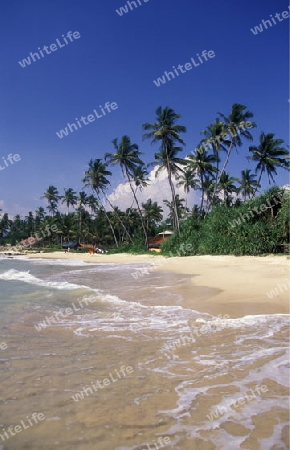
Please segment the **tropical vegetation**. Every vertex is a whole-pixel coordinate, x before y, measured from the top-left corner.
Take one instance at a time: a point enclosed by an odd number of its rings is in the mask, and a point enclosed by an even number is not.
[[[189,244],[190,254],[227,254],[257,254],[280,251],[282,244],[289,241],[289,198],[287,191],[273,186],[266,194],[259,191],[266,175],[269,183],[274,185],[278,170],[289,170],[289,151],[283,140],[270,133],[260,132],[259,142],[255,144],[252,132],[257,126],[253,119],[254,115],[245,105],[234,103],[227,115],[218,112],[218,117],[201,132],[201,141],[186,155],[184,136],[187,130],[181,122],[182,116],[169,107],[158,107],[152,121],[143,124],[143,140],[149,140],[156,149],[153,161],[143,162],[144,155],[127,134],[113,139],[111,149],[105,153],[103,158],[91,158],[82,175],[83,190],[76,192],[72,187],[65,187],[62,192],[51,184],[40,198],[47,204],[21,218],[19,214],[12,218],[3,211],[0,216],[0,245],[16,244],[30,236],[41,235],[41,240],[36,245],[59,246],[68,241],[77,241],[119,251],[134,249],[147,249],[149,238],[169,228],[175,232],[163,246],[163,252],[174,252],[182,243]],[[147,198],[145,202],[140,201],[140,192],[150,184],[149,167],[156,167],[153,172],[158,178],[163,171],[168,181],[168,195],[160,205],[154,198]],[[131,194],[131,205],[125,210],[120,209],[109,194],[112,190],[113,167],[120,167],[123,177],[123,181]],[[245,162],[238,177],[232,175],[230,169],[233,150],[241,152]],[[188,200],[192,192],[199,201],[190,208]],[[44,230],[51,229],[53,224],[58,231],[45,236]],[[263,211],[255,213],[262,205],[267,205]]]

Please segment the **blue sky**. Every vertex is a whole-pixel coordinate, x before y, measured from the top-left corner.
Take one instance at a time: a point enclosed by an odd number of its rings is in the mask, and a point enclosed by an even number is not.
[[[120,17],[115,10],[126,4],[125,0],[71,2],[66,0],[23,1],[10,0],[1,6],[0,35],[2,47],[0,77],[0,163],[11,153],[20,155],[21,160],[0,171],[0,207],[11,214],[24,214],[44,204],[40,197],[50,184],[55,185],[63,194],[63,188],[72,187],[78,191],[82,189],[81,180],[89,159],[103,157],[104,153],[112,150],[112,139],[127,134],[140,146],[145,162],[151,162],[157,148],[142,140],[142,123],[154,121],[156,107],[169,105],[182,115],[181,123],[187,127],[183,157],[194,149],[200,140],[200,131],[214,120],[218,111],[228,114],[234,102],[243,103],[253,112],[257,127],[254,133],[256,143],[260,131],[272,132],[289,143],[289,17],[256,35],[249,31],[264,19],[288,9],[288,1],[258,0],[254,2],[247,0],[242,2],[207,0],[200,2],[189,0],[139,0],[141,6]],[[216,52],[214,58],[158,88],[152,82],[174,66],[188,62],[204,50]],[[87,116],[107,102],[117,102],[118,109],[61,139],[55,133],[77,117]],[[17,63],[46,45],[56,44],[56,38],[62,43],[68,31],[81,33],[79,38],[23,68]],[[233,176],[239,176],[242,169],[252,167],[246,159],[249,144],[245,143],[238,155],[234,154],[228,169]],[[276,181],[278,185],[288,183],[288,174],[280,169]],[[112,188],[122,181],[121,172],[113,170]],[[268,188],[268,183],[265,177],[262,188]]]

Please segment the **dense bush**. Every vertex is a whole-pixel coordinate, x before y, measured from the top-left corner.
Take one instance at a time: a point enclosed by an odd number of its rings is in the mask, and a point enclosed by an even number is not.
[[[245,202],[238,206],[229,208],[224,205],[218,205],[202,220],[189,218],[182,223],[180,236],[174,235],[162,245],[162,251],[167,254],[176,255],[180,254],[187,255],[206,254],[221,255],[225,254],[246,255],[257,255],[265,253],[272,253],[281,251],[281,244],[286,243],[289,238],[289,222],[290,196],[277,188],[272,188],[262,196]],[[181,254],[181,248],[186,250]]]

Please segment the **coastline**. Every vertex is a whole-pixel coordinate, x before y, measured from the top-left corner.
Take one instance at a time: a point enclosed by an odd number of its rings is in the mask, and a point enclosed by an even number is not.
[[[60,252],[27,254],[24,258],[61,259],[76,260],[93,263],[131,263],[158,264],[141,276],[147,277],[150,285],[150,271],[161,270],[170,271],[181,274],[192,275],[191,282],[184,285],[179,291],[184,298],[183,306],[189,308],[217,315],[228,315],[232,318],[249,315],[270,314],[289,314],[289,304],[290,284],[289,280],[290,268],[290,262],[287,256],[269,256],[261,257],[243,256],[239,257],[231,256],[213,256],[209,255],[203,256],[176,257],[168,258],[160,255],[156,256],[147,255],[115,254],[111,255],[101,254],[90,255],[86,254],[66,253]],[[209,294],[206,299],[199,300],[192,297],[193,286],[208,288]]]

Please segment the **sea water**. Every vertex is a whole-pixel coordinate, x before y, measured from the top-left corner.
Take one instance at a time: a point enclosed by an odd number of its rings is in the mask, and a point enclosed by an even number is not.
[[[280,314],[236,318],[216,316],[184,307],[183,288],[191,283],[190,276],[152,270],[146,272],[144,264],[95,264],[64,260],[25,259],[21,257],[0,259],[0,360],[1,364],[0,405],[0,444],[5,450],[24,449],[36,450],[58,448],[65,450],[156,450],[167,448],[180,450],[243,449],[280,450],[289,448],[288,410],[289,357],[288,342],[289,316]],[[210,297],[213,290],[191,286],[192,300]],[[44,414],[45,420],[37,420],[35,414]],[[142,269],[142,275],[136,278],[132,275]]]

